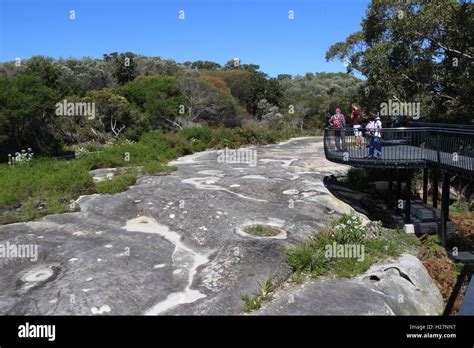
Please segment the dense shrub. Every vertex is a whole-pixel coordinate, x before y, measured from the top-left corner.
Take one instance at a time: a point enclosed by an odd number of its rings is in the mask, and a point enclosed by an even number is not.
[[[384,258],[398,256],[403,251],[410,248],[416,243],[416,239],[407,235],[402,231],[385,230],[385,234],[379,223],[370,223],[366,224],[356,215],[352,214],[348,215],[344,214],[338,220],[333,220],[329,226],[316,232],[305,242],[299,245],[288,248],[286,252],[288,265],[298,274],[305,273],[315,277],[332,273],[339,276],[346,277],[357,275],[367,270],[370,265]],[[328,255],[326,251],[331,249],[334,244],[338,246],[358,246],[363,253],[360,258],[349,255]]]
[[[366,169],[362,168],[358,168],[352,167],[348,170],[347,175],[345,181],[351,188],[358,189],[362,189],[366,188],[369,183],[369,175]]]
[[[164,136],[166,141],[168,145],[169,146],[176,152],[177,156],[181,156],[193,153],[194,151],[193,146],[194,145],[179,133],[173,133],[169,132],[171,133],[166,133]]]

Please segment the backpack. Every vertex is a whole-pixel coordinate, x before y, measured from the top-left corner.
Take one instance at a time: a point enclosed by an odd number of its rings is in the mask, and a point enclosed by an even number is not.
[[[369,132],[370,135],[374,135],[375,131],[376,125],[374,121],[371,121],[367,124],[366,128]]]
[[[342,122],[341,120],[341,116],[339,115],[335,115],[333,122],[333,127],[337,129],[341,129]]]

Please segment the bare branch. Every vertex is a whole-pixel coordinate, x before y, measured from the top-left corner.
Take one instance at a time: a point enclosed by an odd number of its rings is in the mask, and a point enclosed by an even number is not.
[[[174,121],[169,119],[165,119],[166,121],[175,126],[179,128],[179,129],[183,129],[183,127],[178,123]]]
[[[463,56],[469,59],[474,59],[474,56],[471,55],[452,48],[448,47],[437,41],[432,38],[428,37],[417,31],[418,32],[414,32],[417,34],[422,38],[426,39],[437,45],[445,51],[455,53]]]
[[[123,125],[120,129],[116,130],[116,125],[117,121],[112,118],[111,119],[111,129],[115,136],[117,138],[123,130],[124,128],[125,130],[125,125]]]

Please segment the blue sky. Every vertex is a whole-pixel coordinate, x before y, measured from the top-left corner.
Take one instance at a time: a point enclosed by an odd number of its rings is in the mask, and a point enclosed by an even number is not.
[[[23,59],[39,54],[54,57],[80,57],[87,56],[101,58],[104,53],[131,51],[138,54],[174,59],[178,62],[201,60],[210,60],[222,64],[237,56],[242,62],[260,64],[261,70],[274,77],[280,73],[301,74],[308,72],[344,72],[345,68],[340,61],[325,62],[325,53],[331,44],[345,39],[347,35],[359,29],[361,21],[370,0],[126,0],[0,0],[0,61],[12,60],[18,57]],[[75,10],[76,20],[69,19],[69,10]],[[185,20],[179,20],[179,10],[184,10]],[[288,14],[290,10],[294,11],[294,20],[288,20]]]

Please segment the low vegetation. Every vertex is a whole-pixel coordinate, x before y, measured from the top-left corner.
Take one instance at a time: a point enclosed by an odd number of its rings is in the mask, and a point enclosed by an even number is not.
[[[469,215],[468,213],[470,212],[469,205],[465,198],[461,196],[460,198],[453,203],[450,207],[450,212],[456,213],[459,214],[464,214]]]
[[[287,262],[295,273],[290,279],[299,283],[305,276],[317,277],[322,276],[328,276],[351,277],[365,272],[371,265],[388,257],[397,257],[403,252],[412,248],[417,244],[416,238],[408,235],[399,229],[393,230],[382,228],[379,223],[364,223],[358,215],[344,215],[337,220],[333,221],[329,226],[318,231],[307,241],[300,245],[291,247],[286,250]]]
[[[365,222],[356,214],[346,214],[338,219],[332,221],[329,225],[314,233],[312,237],[302,244],[286,248],[286,254],[287,262],[294,272],[287,280],[291,283],[301,283],[309,277],[314,278],[323,276],[336,277],[351,277],[364,273],[371,265],[389,258],[396,258],[404,252],[414,253],[422,262],[438,287],[446,303],[450,295],[463,265],[455,263],[447,257],[446,250],[442,247],[438,235],[424,235],[419,239],[413,235],[406,234],[401,228],[393,229],[383,228],[379,222]],[[242,298],[247,312],[259,309],[263,302],[271,300],[277,288],[275,282],[269,277],[264,283],[258,281],[258,289],[253,295],[243,294]],[[458,310],[463,298],[459,295],[454,308],[454,313]],[[345,248],[337,249],[338,246],[349,246],[352,248]],[[342,251],[339,255],[336,250]]]
[[[270,300],[273,298],[273,294],[277,286],[270,276],[263,283],[259,280],[257,281],[258,289],[253,295],[245,294],[242,295],[242,299],[244,302],[245,307],[244,310],[248,312],[261,308],[262,303]]]
[[[115,177],[109,180],[106,180],[97,184],[96,185],[96,193],[108,194],[120,192],[125,190],[136,182],[136,176],[131,174],[127,174]]]
[[[0,224],[31,220],[48,214],[65,212],[74,210],[72,203],[79,195],[95,193],[114,193],[122,191],[134,184],[138,176],[145,174],[165,174],[175,169],[166,165],[167,162],[180,156],[211,148],[236,148],[248,144],[256,145],[274,143],[294,136],[311,133],[291,129],[235,128],[218,128],[201,127],[185,129],[175,132],[164,132],[157,130],[145,133],[135,142],[122,137],[106,144],[94,143],[69,147],[65,150],[76,152],[76,159],[64,160],[35,156],[29,159],[0,164]],[[110,180],[95,183],[89,171],[100,168],[119,168]]]
[[[255,225],[249,226],[244,229],[245,232],[252,235],[263,237],[269,237],[279,235],[280,231],[278,228],[266,225],[256,224],[258,225]]]
[[[314,233],[312,237],[302,244],[286,248],[285,251],[288,264],[294,272],[287,281],[294,283],[301,283],[308,277],[316,278],[322,276],[353,277],[366,271],[372,264],[390,258],[397,258],[403,251],[415,252],[421,244],[416,237],[407,234],[401,229],[384,229],[379,222],[363,221],[357,214],[344,214],[338,219],[334,220],[327,226]],[[277,284],[270,277],[264,282],[257,281],[258,289],[253,295],[246,294],[242,295],[246,313],[261,308],[263,302],[271,300],[277,288]]]

